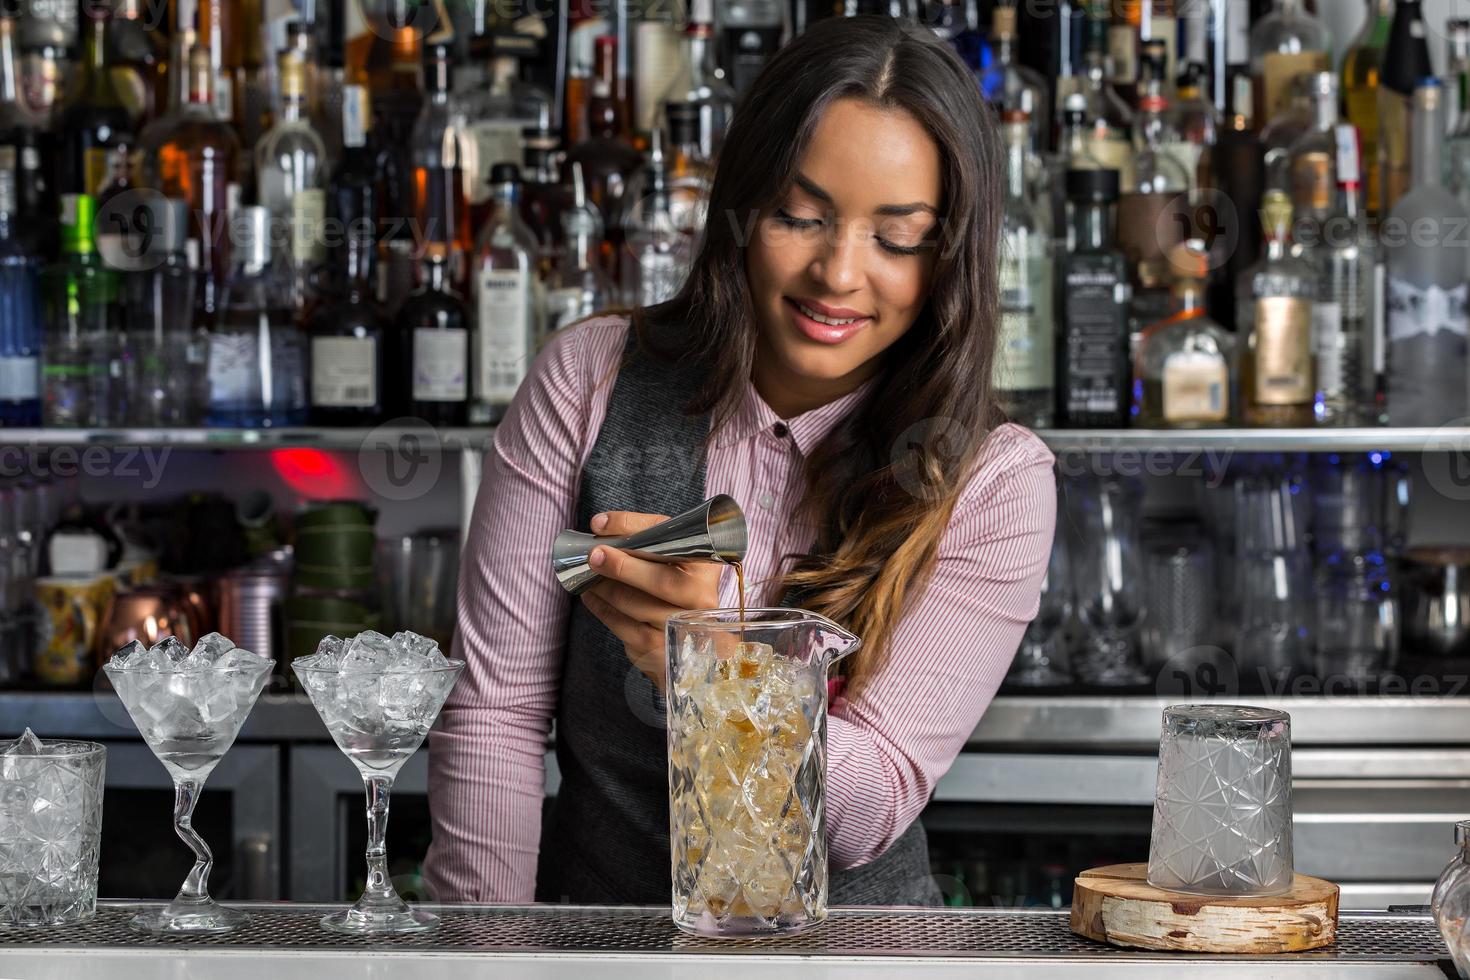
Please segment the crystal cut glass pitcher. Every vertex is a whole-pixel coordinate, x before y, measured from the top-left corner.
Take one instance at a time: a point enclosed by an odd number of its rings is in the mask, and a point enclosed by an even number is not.
[[[669,617],[666,630],[669,667],[667,697],[674,922],[686,932],[717,937],[796,932],[823,921],[827,914],[828,866],[825,832],[825,746],[828,667],[861,646],[859,638],[817,614],[793,609],[748,609],[743,619],[737,610],[692,611]]]

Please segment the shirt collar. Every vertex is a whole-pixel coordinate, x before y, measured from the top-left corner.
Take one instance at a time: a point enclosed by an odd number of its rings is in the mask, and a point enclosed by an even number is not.
[[[808,456],[842,419],[864,401],[876,383],[876,377],[866,381],[855,390],[832,402],[783,421],[758,393],[753,383],[748,379],[744,382],[741,399],[736,409],[716,437],[714,445],[723,448],[772,430],[779,424],[784,424],[802,455]]]

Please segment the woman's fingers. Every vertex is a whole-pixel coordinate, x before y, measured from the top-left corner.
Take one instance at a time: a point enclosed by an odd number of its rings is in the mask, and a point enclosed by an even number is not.
[[[598,536],[620,537],[633,534],[669,520],[668,516],[630,512],[620,512],[615,511],[595,515],[591,520],[591,531]]]
[[[602,622],[624,644],[626,653],[631,663],[654,682],[660,691],[664,690],[666,671],[663,631],[629,616],[601,597],[589,591],[581,597],[588,610]]]
[[[614,548],[600,546],[593,549],[590,559],[591,567],[602,576],[633,587],[682,610],[708,608],[717,605],[719,576],[722,566],[714,564],[694,563],[686,565],[652,562],[637,558]]]

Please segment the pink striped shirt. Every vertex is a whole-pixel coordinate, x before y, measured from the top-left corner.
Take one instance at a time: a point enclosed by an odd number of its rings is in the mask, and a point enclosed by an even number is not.
[[[607,316],[556,334],[538,357],[488,451],[461,569],[455,654],[469,663],[430,738],[430,791],[434,833],[425,871],[439,901],[530,902],[534,893],[546,746],[555,708],[571,601],[550,571],[549,546],[556,533],[573,524],[581,470],[599,435],[628,328],[625,318]],[[862,865],[884,852],[918,815],[992,700],[1036,607],[1056,519],[1052,455],[1033,433],[1007,424],[990,434],[940,545],[934,578],[897,627],[887,663],[858,698],[834,702],[829,714],[828,825],[830,858],[838,868]],[[781,556],[809,549],[816,529],[791,518],[800,493],[802,459],[865,393],[865,389],[783,423],[747,383],[744,405],[713,443],[707,459],[706,490],[733,495],[746,511],[750,538],[746,564],[754,599],[767,602]],[[736,604],[735,577],[728,570],[721,582],[721,604]]]

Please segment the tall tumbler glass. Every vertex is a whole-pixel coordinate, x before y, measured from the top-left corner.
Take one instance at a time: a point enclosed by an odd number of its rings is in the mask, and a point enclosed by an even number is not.
[[[28,728],[20,738],[0,744],[0,927],[65,925],[95,916],[106,749],[99,743],[72,741],[40,741]]]
[[[828,868],[825,827],[825,743],[828,667],[859,647],[860,639],[816,613],[786,609],[726,610],[679,612],[667,620],[668,689],[667,705],[674,924],[684,931],[718,938],[796,932],[822,922],[827,913]]]
[[[1073,595],[1065,528],[1058,527],[1055,534],[1046,575],[1043,580],[1037,615],[1028,626],[1005,680],[1005,684],[1021,687],[1061,686],[1071,683],[1072,679],[1064,630],[1073,610]]]
[[[1079,682],[1101,686],[1127,686],[1145,684],[1149,679],[1141,669],[1137,631],[1144,616],[1144,569],[1141,556],[1140,529],[1143,489],[1137,480],[1089,476],[1068,484],[1068,511],[1079,528],[1081,547],[1073,559],[1076,595],[1080,618],[1089,634],[1073,660],[1073,670]]]
[[[1287,478],[1270,474],[1242,478],[1236,482],[1237,554],[1236,576],[1240,603],[1240,618],[1234,653],[1241,678],[1266,689],[1277,688],[1312,670],[1314,650],[1312,628],[1315,618],[1309,599],[1311,579],[1310,559],[1304,544],[1302,508],[1298,501],[1300,488]]]
[[[1148,869],[1148,883],[1166,891],[1215,896],[1257,897],[1283,894],[1291,889],[1294,877],[1291,790],[1290,721],[1287,712],[1256,707],[1214,704],[1169,706],[1164,712]]]
[[[1142,632],[1144,664],[1160,684],[1180,685],[1181,691],[1219,693],[1234,685],[1234,669],[1221,643],[1216,613],[1215,562],[1212,544],[1195,525],[1171,529],[1150,539],[1146,549],[1148,615]]]

